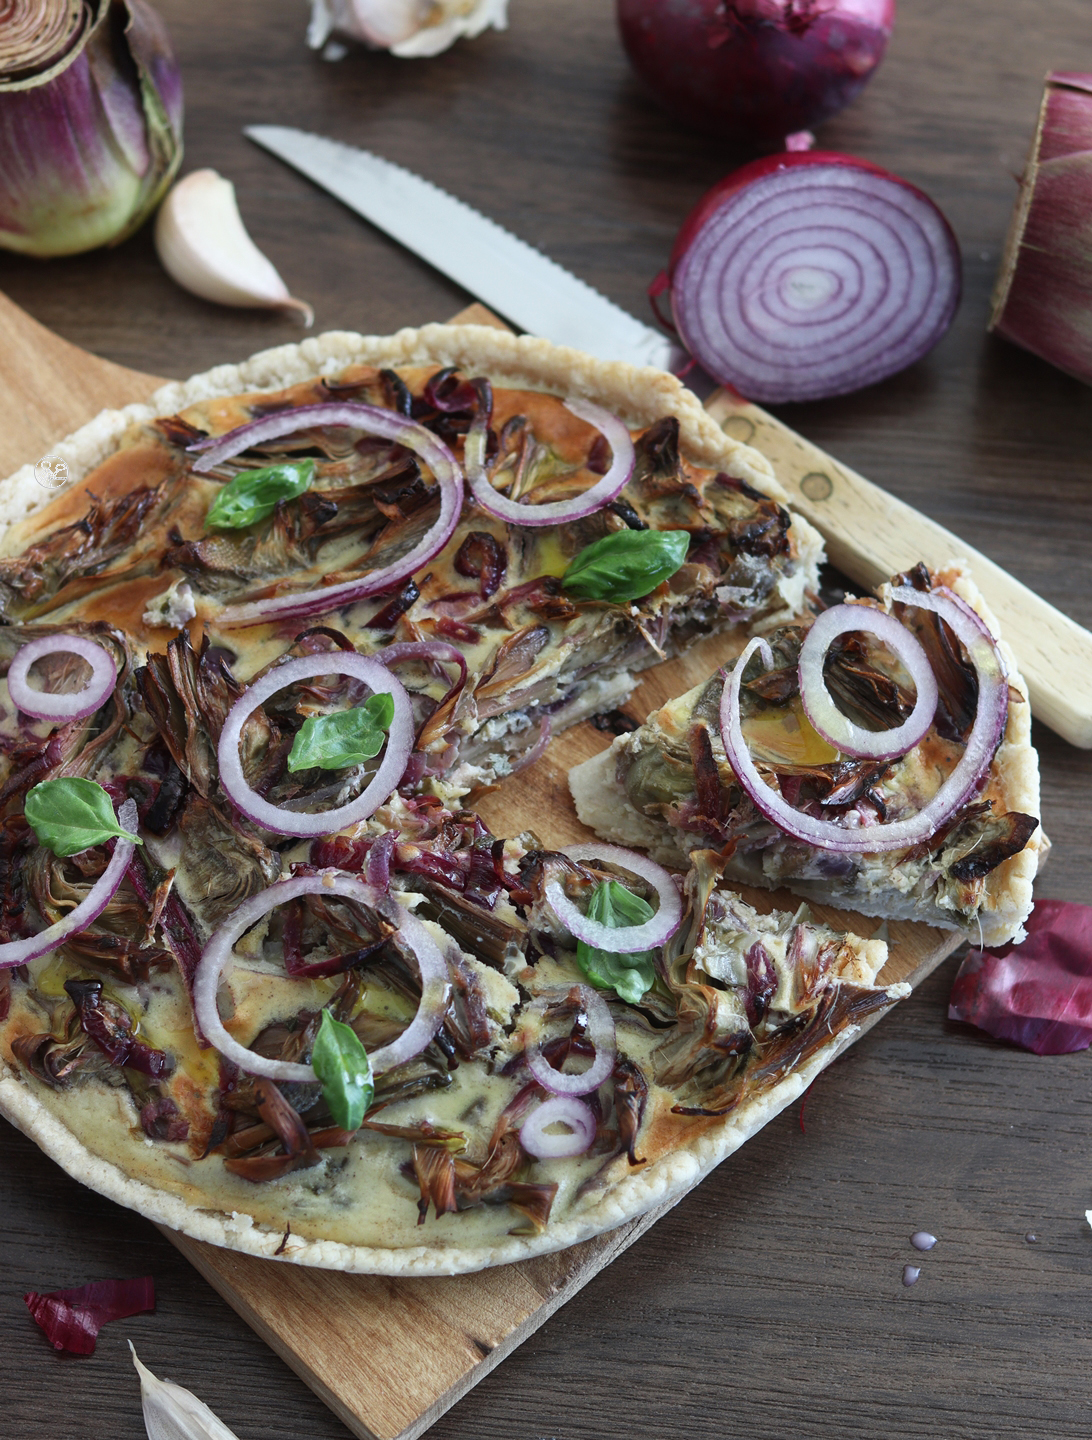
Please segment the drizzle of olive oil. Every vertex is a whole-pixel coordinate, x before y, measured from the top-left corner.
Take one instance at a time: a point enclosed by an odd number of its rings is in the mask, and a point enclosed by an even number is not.
[[[761,762],[799,766],[815,766],[833,763],[840,758],[840,753],[818,734],[808,719],[798,697],[794,697],[788,704],[770,708],[742,720],[742,729],[753,759]]]

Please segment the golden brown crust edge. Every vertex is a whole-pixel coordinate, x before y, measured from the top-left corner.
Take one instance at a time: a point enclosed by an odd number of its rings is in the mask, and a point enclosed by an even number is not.
[[[978,613],[997,640],[1009,670],[1010,702],[1005,734],[993,762],[995,779],[1007,809],[1041,817],[1041,808],[1038,754],[1031,742],[1031,708],[1027,684],[1020,673],[1016,657],[1000,632],[1000,626],[973,579],[967,560],[955,560],[935,575]],[[1023,850],[1002,863],[986,877],[987,913],[982,922],[984,944],[994,946],[1025,938],[1024,926],[1033,908],[1033,884],[1044,848],[1044,833],[1041,823]]]
[[[762,454],[725,434],[692,393],[670,374],[653,368],[604,361],[535,337],[518,336],[491,326],[434,324],[384,337],[334,331],[300,342],[263,351],[240,363],[221,365],[182,382],[169,382],[154,393],[149,403],[105,411],[51,448],[68,466],[73,486],[108,456],[130,425],[177,412],[201,400],[256,391],[274,391],[357,364],[388,366],[431,362],[481,368],[516,385],[577,395],[613,409],[632,425],[645,425],[668,413],[679,419],[687,455],[699,464],[719,467],[786,504],[787,497]],[[43,489],[34,479],[33,465],[27,464],[0,484],[0,552],[5,532],[54,499],[60,491]],[[805,543],[816,536],[811,527],[794,516]]]

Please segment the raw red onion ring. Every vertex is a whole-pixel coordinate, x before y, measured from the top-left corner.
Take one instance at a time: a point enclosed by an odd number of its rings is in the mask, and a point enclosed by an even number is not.
[[[566,896],[558,880],[552,878],[545,887],[545,895],[554,912],[574,937],[595,948],[618,954],[627,954],[654,949],[665,944],[681,923],[682,907],[678,890],[670,873],[648,857],[626,848],[597,842],[566,846],[561,853],[579,862],[600,859],[632,873],[652,885],[658,895],[659,907],[653,917],[641,925],[612,928],[590,919]]]
[[[414,744],[414,721],[409,698],[403,686],[378,659],[353,652],[337,651],[295,658],[273,668],[248,688],[229,711],[217,748],[221,784],[234,805],[251,821],[276,834],[310,837],[332,834],[367,819],[394,791],[404,772]],[[359,797],[336,809],[309,814],[289,811],[264,799],[247,784],[238,752],[243,726],[253,711],[288,685],[320,675],[344,674],[367,684],[373,693],[390,695],[394,704],[394,717],[389,728],[385,753],[373,778]]]
[[[913,633],[891,613],[865,605],[841,604],[820,614],[808,632],[799,654],[799,680],[802,705],[810,723],[820,736],[842,753],[859,758],[888,759],[904,754],[920,742],[933,722],[938,701],[938,684],[923,646]],[[860,727],[846,717],[836,705],[824,679],[824,662],[831,644],[839,635],[866,631],[893,651],[911,676],[918,694],[912,714],[899,726],[875,732]]]
[[[487,512],[510,523],[523,526],[543,526],[583,518],[601,509],[619,494],[631,477],[635,460],[632,437],[623,422],[609,412],[586,401],[575,399],[563,402],[568,410],[600,431],[610,446],[612,454],[611,465],[605,474],[583,494],[568,500],[537,504],[515,501],[499,493],[491,483],[485,469],[488,420],[483,409],[479,411],[466,436],[464,450],[467,482],[475,500]]]
[[[573,1096],[557,1095],[539,1105],[520,1129],[519,1138],[523,1149],[529,1154],[540,1159],[570,1158],[585,1153],[593,1143],[597,1128],[595,1117],[586,1103]],[[560,1122],[570,1127],[570,1133],[546,1134],[547,1126]]]
[[[604,999],[590,986],[580,985],[573,988],[579,992],[582,1005],[588,1017],[587,1039],[595,1048],[595,1058],[590,1068],[583,1073],[569,1074],[556,1069],[543,1055],[539,1038],[527,1043],[525,1058],[528,1069],[536,1081],[554,1095],[578,1096],[594,1092],[613,1072],[616,1055],[616,1036],[614,1020]],[[549,996],[540,997],[525,1013],[528,1018],[568,998],[572,990]]]
[[[782,154],[753,162],[726,178],[699,203],[680,231],[669,265],[672,313],[681,338],[693,357],[716,379],[761,402],[799,401],[843,394],[884,379],[914,362],[936,344],[951,323],[960,297],[961,263],[958,244],[944,216],[924,192],[874,165],[847,155],[817,151]]]
[[[311,591],[226,607],[216,616],[217,625],[244,626],[271,620],[315,616],[393,588],[434,557],[453,535],[462,508],[464,485],[462,470],[449,448],[425,427],[391,411],[354,402],[334,402],[301,407],[255,420],[215,439],[200,442],[188,448],[203,453],[192,469],[201,474],[251,447],[315,426],[346,426],[403,445],[421,458],[435,477],[440,493],[440,515],[425,536],[401,559],[357,579]]]
[[[96,711],[116,685],[117,669],[113,658],[104,647],[81,636],[66,633],[38,638],[21,647],[10,665],[7,677],[10,697],[20,712],[41,720],[69,720],[82,719]],[[91,666],[92,674],[86,686],[76,693],[55,693],[33,689],[29,684],[28,671],[35,661],[53,653],[69,653],[79,656]]]
[[[282,880],[245,900],[232,916],[217,929],[205,947],[193,983],[194,1010],[201,1033],[222,1054],[248,1073],[286,1082],[315,1082],[317,1078],[312,1066],[261,1057],[235,1040],[222,1024],[217,1003],[217,991],[235,944],[252,925],[283,903],[307,894],[335,895],[361,902],[397,925],[399,934],[418,960],[423,996],[414,1018],[402,1035],[370,1056],[374,1073],[390,1071],[422,1052],[440,1029],[450,996],[449,972],[443,955],[427,930],[412,914],[357,877],[330,869],[320,874]]]
[[[69,937],[82,931],[92,924],[105,909],[122,882],[136,843],[119,836],[107,867],[83,900],[59,921],[33,936],[0,945],[0,971],[22,965],[57,948]],[[133,834],[137,833],[139,820],[136,803],[127,799],[121,806],[117,816],[119,825]]]
[[[928,804],[913,817],[852,830],[794,809],[762,779],[750,755],[740,723],[739,695],[744,670],[757,649],[768,668],[774,661],[766,641],[756,638],[743,650],[724,687],[720,709],[721,734],[730,765],[759,810],[782,831],[811,845],[844,853],[875,853],[906,848],[927,839],[975,793],[1004,732],[1008,709],[1007,669],[995,641],[979,615],[944,587],[927,593],[905,586],[890,589],[889,601],[931,610],[947,623],[966,650],[978,678],[979,694],[976,716],[962,757]]]

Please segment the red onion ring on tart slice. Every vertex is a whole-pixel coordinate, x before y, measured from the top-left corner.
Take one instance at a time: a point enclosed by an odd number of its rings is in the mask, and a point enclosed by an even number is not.
[[[947,623],[964,647],[977,676],[979,688],[977,713],[961,759],[930,801],[913,817],[854,829],[819,819],[792,808],[760,775],[750,755],[740,721],[740,689],[745,668],[756,650],[770,669],[774,658],[767,641],[757,638],[748,643],[725,683],[720,706],[721,737],[734,773],[759,810],[783,832],[810,845],[844,853],[872,853],[907,848],[931,837],[938,828],[976,793],[1004,733],[1008,710],[1007,668],[995,641],[982,619],[946,587],[924,593],[906,585],[890,589],[889,602],[931,610]]]
[[[135,848],[135,842],[119,836],[107,867],[82,901],[59,921],[35,935],[0,945],[0,971],[20,966],[57,948],[71,936],[84,930],[101,915],[120,886]],[[136,835],[139,822],[137,807],[133,800],[126,800],[117,812],[118,825]]]
[[[317,616],[395,587],[434,557],[450,539],[460,517],[464,492],[464,473],[448,447],[425,427],[385,409],[354,402],[333,402],[300,407],[258,419],[214,439],[202,441],[188,448],[201,454],[192,469],[200,475],[251,447],[293,434],[302,429],[320,426],[343,426],[403,445],[421,458],[435,477],[440,494],[440,512],[434,525],[408,553],[393,563],[341,584],[226,607],[217,614],[216,623],[228,627],[253,625],[268,621]]]
[[[638,926],[610,927],[589,918],[566,896],[558,880],[552,878],[545,887],[546,898],[557,917],[575,938],[593,947],[615,954],[629,954],[657,948],[668,941],[682,921],[682,904],[674,880],[669,872],[646,856],[627,848],[598,842],[589,842],[564,847],[562,853],[575,861],[584,862],[600,859],[627,871],[648,882],[656,891],[660,906],[651,919]]]
[[[222,1023],[217,1004],[217,992],[235,944],[250,927],[281,904],[304,895],[340,896],[366,905],[397,926],[399,935],[417,959],[423,993],[416,1015],[400,1037],[370,1054],[375,1074],[387,1072],[415,1057],[432,1041],[441,1026],[450,996],[449,970],[439,947],[422,923],[393,900],[358,877],[329,869],[321,874],[285,879],[248,898],[207,942],[195,975],[193,988],[194,1010],[200,1031],[218,1051],[248,1073],[278,1081],[312,1083],[318,1082],[312,1066],[262,1057],[235,1040]]]
[[[20,712],[37,719],[54,721],[82,719],[94,713],[113,690],[117,680],[117,667],[112,657],[104,647],[86,638],[73,634],[58,634],[38,638],[21,647],[10,664],[7,676],[9,695]],[[58,653],[76,655],[90,664],[92,673],[88,682],[79,692],[57,693],[31,688],[28,676],[29,669],[39,658]]]
[[[495,489],[485,470],[488,419],[483,410],[479,411],[466,436],[464,450],[467,483],[475,500],[482,508],[495,517],[520,526],[545,526],[581,519],[596,512],[615,499],[631,478],[635,461],[635,451],[631,435],[623,422],[609,412],[586,401],[574,399],[562,402],[572,414],[598,429],[611,447],[612,459],[608,471],[584,493],[567,500],[538,504],[512,500]]]
[[[309,838],[332,834],[367,819],[393,792],[403,775],[414,744],[414,720],[409,698],[403,686],[378,659],[353,652],[336,651],[291,659],[271,669],[244,692],[228,713],[217,748],[221,785],[236,808],[251,821],[274,833]],[[239,749],[244,724],[253,711],[285,687],[304,679],[333,674],[346,675],[367,684],[373,693],[389,694],[394,704],[394,717],[388,731],[385,753],[375,774],[360,796],[336,809],[311,813],[293,812],[267,801],[250,787],[244,776]]]
[[[906,753],[922,740],[934,720],[938,699],[938,685],[921,641],[891,613],[865,605],[841,604],[820,614],[808,632],[799,654],[799,678],[801,702],[810,723],[819,735],[843,754],[859,758],[890,759]],[[831,644],[842,634],[866,632],[888,647],[900,660],[915,684],[917,697],[913,711],[903,725],[873,732],[855,724],[838,709],[824,679],[824,663]]]

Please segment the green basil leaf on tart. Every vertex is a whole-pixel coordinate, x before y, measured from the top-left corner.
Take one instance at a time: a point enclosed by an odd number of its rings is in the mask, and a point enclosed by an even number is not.
[[[625,954],[617,954],[577,941],[577,963],[592,984],[601,989],[614,989],[620,999],[636,1004],[655,982],[655,950]],[[589,918],[612,928],[642,924],[653,918],[654,912],[650,904],[617,881],[609,880],[599,884],[593,893],[587,911]]]
[[[359,1129],[374,1096],[374,1083],[370,1059],[362,1042],[350,1026],[333,1018],[328,1010],[324,1009],[312,1053],[312,1066],[323,1088],[323,1096],[337,1125],[349,1133]]]
[[[309,457],[297,462],[278,464],[242,472],[223,487],[210,507],[205,519],[205,528],[242,529],[267,518],[279,502],[298,498],[308,490],[315,476],[315,461]]]
[[[293,772],[312,768],[339,769],[357,766],[379,754],[394,716],[394,703],[390,695],[378,693],[370,696],[364,705],[326,715],[309,717],[296,735],[288,760],[288,769]]]
[[[682,530],[638,530],[624,529],[605,536],[587,546],[576,555],[565,571],[561,587],[568,593],[582,599],[603,600],[620,603],[644,597],[679,570],[686,560],[690,542],[689,532]]]
[[[143,843],[137,836],[119,825],[109,796],[103,787],[95,782],[81,777],[61,777],[40,782],[28,792],[25,804],[25,817],[41,844],[60,857],[68,857],[102,844],[112,838],[124,838],[139,844]]]

